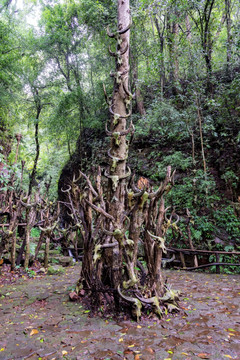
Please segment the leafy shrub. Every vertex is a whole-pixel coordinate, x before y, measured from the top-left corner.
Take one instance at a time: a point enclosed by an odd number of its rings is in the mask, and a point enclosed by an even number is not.
[[[204,206],[205,207],[213,207],[216,202],[220,200],[219,196],[215,192],[216,184],[212,176],[208,173],[207,178],[203,171],[200,169],[193,172],[189,176],[181,178],[176,183],[171,191],[168,196],[168,201],[176,207],[176,210],[181,212],[187,208],[196,215],[196,209],[200,209]],[[190,161],[190,157],[185,160],[180,161],[182,162],[181,168],[184,169]]]
[[[166,156],[161,160],[163,161],[156,161],[155,166],[152,170],[149,171],[148,176],[152,178],[150,179],[157,180],[162,180],[165,178],[166,174],[166,170],[167,166],[171,165],[173,169],[175,169],[179,171],[185,171],[192,166],[192,159],[180,151],[177,151],[172,154]]]
[[[176,109],[170,102],[164,101],[156,98],[148,109],[146,116],[142,117],[139,121],[136,126],[136,134],[140,136],[147,136],[151,135],[157,139],[161,138],[161,140],[182,140],[189,136],[187,130],[185,120],[185,114]]]
[[[229,240],[232,240],[236,242],[236,244],[240,245],[240,219],[235,215],[233,207],[229,205],[221,209],[217,209],[217,210],[213,212],[213,217],[215,224],[216,228],[222,228],[226,230],[230,238]]]

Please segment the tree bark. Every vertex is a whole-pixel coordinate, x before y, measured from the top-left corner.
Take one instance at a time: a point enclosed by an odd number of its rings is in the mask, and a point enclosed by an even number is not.
[[[160,307],[161,297],[164,293],[164,283],[161,270],[162,251],[166,250],[164,245],[166,230],[170,225],[170,221],[166,227],[165,221],[164,194],[170,190],[172,178],[171,167],[168,167],[166,178],[156,192],[151,192],[147,184],[141,189],[135,185],[132,178],[127,187],[126,180],[130,175],[131,171],[126,166],[129,145],[126,136],[134,132],[132,122],[127,126],[127,121],[131,115],[131,105],[132,95],[128,89],[129,71],[129,59],[130,17],[129,0],[118,0],[118,29],[116,33],[107,32],[110,38],[116,38],[117,46],[115,53],[110,49],[110,54],[115,57],[116,62],[114,87],[111,104],[105,92],[111,116],[110,130],[106,127],[106,132],[110,139],[110,146],[108,153],[110,160],[110,167],[104,174],[108,179],[107,196],[103,196],[103,190],[101,184],[101,173],[99,169],[95,182],[96,190],[90,180],[85,174],[81,173],[88,185],[77,212],[73,209],[73,217],[78,213],[81,220],[81,224],[84,241],[84,248],[83,263],[77,290],[83,289],[90,290],[93,304],[95,308],[100,304],[102,294],[110,293],[110,303],[114,301],[115,309],[119,310],[120,297],[131,306],[134,317],[139,321],[142,306],[145,302],[145,295],[150,296],[149,303],[156,314],[161,317],[162,311]],[[140,235],[144,232],[143,240],[148,271],[146,283],[142,283],[139,276],[137,265],[137,259]],[[138,296],[132,296],[135,290],[143,296],[140,300]],[[176,301],[174,296],[170,301]],[[72,204],[71,197],[68,201]],[[95,210],[94,215],[91,209]],[[129,295],[125,295],[126,291]]]
[[[165,74],[164,55],[164,41],[165,23],[165,16],[163,21],[164,21],[162,29],[161,28],[157,17],[155,15],[154,20],[154,22],[156,27],[159,39],[160,45],[160,77],[161,91],[161,95],[163,99],[163,93],[166,79],[165,78]]]
[[[45,246],[44,259],[44,268],[46,269],[48,268],[49,256],[49,255],[50,239],[49,234],[47,234],[45,242]]]
[[[121,44],[120,46],[118,45],[117,51],[123,51],[123,49],[127,47],[127,51],[119,57],[116,57],[116,72],[122,73],[120,85],[115,77],[114,89],[112,99],[112,108],[114,115],[112,113],[111,126],[111,130],[112,132],[110,150],[111,156],[122,160],[115,162],[115,160],[111,158],[109,173],[111,177],[109,180],[109,192],[108,197],[109,207],[108,212],[113,216],[115,223],[114,227],[122,231],[124,218],[123,217],[125,208],[124,204],[125,200],[125,181],[124,177],[126,173],[126,160],[128,153],[126,138],[126,135],[120,136],[116,142],[115,134],[126,130],[126,116],[127,112],[126,103],[127,95],[123,86],[128,87],[129,73],[129,52],[130,30],[129,30],[119,36]],[[114,270],[111,275],[111,280],[113,288],[117,288],[121,281],[122,263],[122,247],[120,241],[113,249],[111,259],[110,261]],[[124,1],[118,0],[118,31],[125,29],[130,25],[130,13],[129,0]],[[113,184],[116,179],[117,184]]]
[[[38,92],[38,89],[34,89],[33,92],[34,96],[34,100],[36,107],[36,111],[37,111],[36,115],[35,124],[35,139],[36,149],[36,153],[34,161],[34,164],[32,172],[30,176],[30,180],[29,184],[28,195],[31,195],[33,186],[35,181],[36,173],[37,169],[37,165],[39,157],[40,151],[39,136],[39,119],[42,108],[41,103]]]
[[[35,204],[29,208],[27,208],[26,211],[26,222],[27,224],[25,232],[25,248],[26,246],[25,252],[24,269],[28,268],[29,264],[30,254],[30,239],[31,231],[34,225],[36,217],[36,213]]]
[[[227,77],[230,78],[230,67],[232,52],[232,44],[231,25],[232,24],[231,17],[231,0],[225,0],[225,7],[226,19],[227,37],[227,52],[226,61],[227,59],[226,71]]]

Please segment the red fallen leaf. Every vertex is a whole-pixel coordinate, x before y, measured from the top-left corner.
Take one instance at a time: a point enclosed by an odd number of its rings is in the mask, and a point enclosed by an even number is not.
[[[70,292],[69,295],[70,300],[72,301],[76,301],[78,298],[78,294],[77,296],[76,292]]]
[[[202,359],[210,359],[210,354],[204,353],[200,353],[196,355],[198,356],[198,357]]]

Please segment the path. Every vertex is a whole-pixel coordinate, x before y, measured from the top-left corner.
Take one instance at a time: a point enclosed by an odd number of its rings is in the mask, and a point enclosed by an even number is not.
[[[240,360],[240,280],[240,276],[192,273],[188,272],[166,271],[169,283],[173,284],[173,288],[182,290],[181,304],[185,310],[185,315],[170,316],[158,322],[146,322],[138,324],[134,322],[128,321],[117,323],[111,319],[91,318],[84,308],[78,303],[68,301],[68,295],[71,286],[75,284],[79,275],[79,267],[67,268],[65,275],[41,277],[33,280],[19,280],[13,285],[0,287],[0,360],[21,359],[37,360],[70,359],[80,360],[103,359],[119,360],[123,359],[132,360],[188,360],[205,359],[218,360],[235,359]]]

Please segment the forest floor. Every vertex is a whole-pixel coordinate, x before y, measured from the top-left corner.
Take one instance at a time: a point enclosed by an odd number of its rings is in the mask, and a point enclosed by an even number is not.
[[[91,317],[90,312],[83,307],[80,302],[69,302],[69,293],[78,279],[80,270],[78,265],[67,268],[64,275],[47,275],[29,279],[25,277],[17,278],[12,284],[2,281],[0,287],[0,360],[20,359],[39,360],[64,359],[87,360],[95,359],[116,360],[124,359],[129,360],[182,360],[209,359],[213,360],[240,359],[240,276],[173,271],[165,271],[169,283],[176,289],[182,290],[181,305],[183,309],[181,314],[169,315],[158,321],[145,320],[140,323],[129,321],[117,321],[111,318]]]

